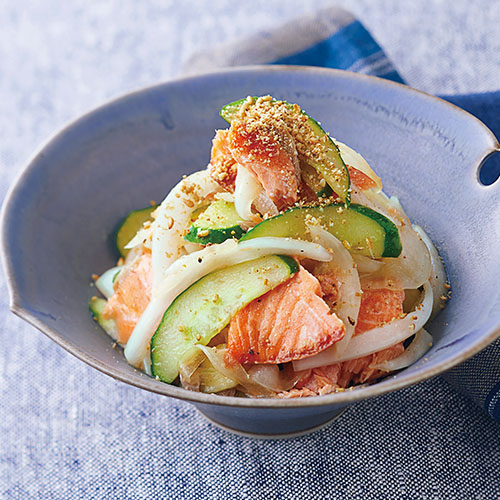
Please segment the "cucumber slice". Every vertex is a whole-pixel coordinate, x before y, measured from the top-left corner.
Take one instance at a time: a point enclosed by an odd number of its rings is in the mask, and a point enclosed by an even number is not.
[[[281,214],[263,221],[250,230],[240,241],[266,236],[283,237],[289,237],[297,239],[312,240],[307,227],[307,221],[317,220],[332,234],[345,244],[352,253],[365,255],[372,258],[389,257],[397,257],[401,252],[402,248],[397,227],[387,218],[381,214],[365,206],[354,204],[347,207],[339,202],[324,206],[293,208]]]
[[[320,155],[321,160],[312,156],[303,158],[303,160],[316,170],[321,175],[343,203],[350,204],[350,178],[348,170],[335,143],[323,129],[319,123],[299,108],[296,112],[294,105],[283,101],[273,100],[269,102],[277,104],[284,103],[292,112],[301,114],[307,117],[307,125],[309,129],[319,141],[319,145],[322,145],[322,151]],[[220,116],[229,123],[236,117],[241,107],[248,99],[242,99],[223,106],[220,112]],[[259,97],[253,97],[254,101]],[[315,150],[319,146],[315,145]]]
[[[125,258],[131,249],[125,249],[125,247],[129,242],[143,226],[145,222],[152,220],[151,214],[157,207],[157,205],[153,205],[145,208],[132,211],[124,219],[117,231],[115,240],[117,249],[122,257]]]
[[[307,186],[315,192],[319,198],[327,198],[331,196],[333,192],[329,185],[323,179],[323,183],[321,177],[314,168],[304,162],[301,166],[301,172],[303,181],[307,184]]]
[[[114,320],[110,319],[103,319],[102,314],[107,302],[104,298],[92,297],[89,303],[89,309],[93,317],[99,326],[105,330],[107,334],[111,336],[115,341],[118,339],[118,331],[117,326]]]
[[[160,324],[151,341],[152,375],[169,384],[178,376],[180,363],[184,356],[192,356],[196,344],[207,345],[213,337],[223,329],[237,312],[253,300],[264,294],[288,279],[299,270],[297,263],[291,257],[271,255],[225,268],[211,273],[199,280],[177,297],[166,311]]]
[[[245,232],[241,226],[243,222],[236,211],[233,203],[222,200],[217,200],[209,205],[207,208],[196,217],[189,231],[183,238],[188,241],[205,245],[212,243],[221,243],[230,238],[240,239]]]

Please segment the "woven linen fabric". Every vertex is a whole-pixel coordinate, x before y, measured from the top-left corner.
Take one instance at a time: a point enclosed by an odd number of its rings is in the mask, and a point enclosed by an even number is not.
[[[259,33],[247,39],[226,47],[219,47],[212,53],[205,51],[195,55],[184,65],[191,74],[219,66],[225,66],[262,63],[327,67],[359,72],[404,83],[402,78],[387,57],[380,46],[362,24],[346,11],[335,6],[317,12],[296,22],[289,22],[272,33]],[[443,377],[472,399],[492,417],[500,421],[500,338],[472,360],[454,369]],[[460,96],[450,96],[445,98],[469,111],[487,124],[500,138],[500,92]],[[494,157],[481,172],[481,180],[486,184],[493,183],[500,171],[500,160]]]
[[[256,441],[230,434],[208,423],[190,404],[143,391],[114,380],[74,358],[41,333],[9,312],[7,290],[0,274],[0,500],[146,499],[268,499],[272,500],[351,499],[373,500],[412,499],[500,499],[500,426],[440,377],[351,407],[333,424],[311,435],[287,441]],[[49,1],[5,2],[2,6],[0,101],[0,201],[37,145],[63,123],[119,94],[172,77],[190,53],[230,37],[230,33],[258,31],[267,14],[292,18],[307,10],[302,0],[256,0],[250,4],[256,19],[249,19],[249,10],[238,13],[232,0],[180,2],[174,0],[134,2],[112,0],[91,4],[82,0],[58,3]],[[409,2],[360,0],[351,4],[370,30],[390,32],[384,47],[400,62],[410,53],[403,75],[411,83],[420,82],[427,90],[470,91],[477,85],[497,85],[491,63],[499,52],[493,41],[494,3],[471,0]],[[435,60],[427,56],[432,43],[458,56],[457,61]],[[451,40],[432,39],[437,30],[451,30],[462,27]],[[403,29],[405,38],[415,37],[419,45],[394,44]],[[454,96],[465,107],[470,96]],[[316,0],[313,7],[326,5],[324,0]]]

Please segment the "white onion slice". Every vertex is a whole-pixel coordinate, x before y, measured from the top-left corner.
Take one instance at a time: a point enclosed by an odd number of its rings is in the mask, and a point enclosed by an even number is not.
[[[234,194],[229,192],[223,191],[224,192],[219,192],[214,195],[214,200],[221,200],[225,201],[229,203],[234,203],[235,201]]]
[[[227,365],[225,362],[225,357],[228,349],[218,349],[215,347],[208,347],[197,343],[196,347],[204,353],[212,365],[219,373],[243,386],[250,395],[255,396],[266,396],[270,395],[274,392],[265,386],[252,379],[242,366],[241,364]]]
[[[157,210],[156,218],[153,224],[152,251],[153,285],[153,294],[163,280],[165,273],[169,266],[181,256],[181,251],[184,246],[184,232],[189,222],[192,212],[206,203],[210,197],[223,189],[211,178],[208,170],[203,170],[192,174],[179,182],[170,192]]]
[[[152,376],[151,363],[151,359],[149,355],[147,355],[144,357],[143,364],[143,370],[147,375]]]
[[[200,244],[186,241],[184,241],[184,248],[186,252],[186,254],[190,254],[194,252],[198,251],[204,248],[204,246]]]
[[[130,250],[137,248],[140,244],[144,244],[146,247],[150,248],[151,244],[150,243],[151,239],[150,238],[153,232],[153,225],[151,224],[150,226],[141,228],[130,241],[126,244],[124,248]]]
[[[442,301],[441,297],[446,296],[447,292],[445,285],[447,281],[447,277],[443,262],[435,246],[432,241],[423,229],[419,225],[414,225],[413,228],[418,233],[429,250],[432,267],[432,272],[430,278],[430,282],[433,290],[434,298],[433,311],[432,309],[431,319],[434,318],[441,309]]]
[[[334,141],[337,145],[339,149],[342,158],[345,164],[351,166],[360,171],[366,175],[375,182],[377,187],[375,189],[376,192],[380,192],[382,189],[382,182],[381,180],[369,165],[365,159],[357,152],[345,144],[335,139]]]
[[[411,365],[420,359],[429,350],[432,345],[433,339],[431,335],[422,327],[416,334],[412,342],[404,352],[399,356],[390,360],[371,366],[373,368],[389,372],[405,368]]]
[[[352,257],[357,267],[358,274],[367,274],[375,272],[380,270],[384,266],[384,262],[377,260],[371,258],[360,254],[353,254]]]
[[[163,314],[177,296],[199,279],[208,274],[219,269],[251,260],[267,255],[278,254],[295,255],[316,260],[325,261],[331,260],[331,256],[328,251],[319,245],[314,243],[286,238],[264,237],[238,243],[231,239],[220,244],[207,247],[197,252],[181,257],[166,270],[163,280],[158,287],[146,309],[137,323],[128,341],[125,351],[125,357],[131,365],[138,366],[146,354],[148,349],[150,340],[161,320]]]
[[[114,289],[113,284],[116,273],[120,272],[124,266],[118,266],[110,269],[105,272],[96,280],[95,284],[98,290],[108,299],[114,294]]]
[[[431,259],[427,247],[420,236],[415,232],[411,226],[405,224],[399,227],[399,233],[402,246],[402,251],[399,257],[395,258],[382,258],[381,260],[385,265],[379,270],[363,276],[361,280],[362,289],[378,288],[417,289],[430,279],[432,271]]]
[[[289,390],[295,385],[296,379],[293,378],[285,379],[281,377],[279,367],[275,364],[261,364],[252,366],[248,370],[248,375],[251,381],[273,392],[281,392]]]
[[[369,354],[383,350],[405,340],[423,327],[428,320],[432,311],[433,299],[432,287],[428,281],[424,285],[424,290],[422,303],[417,306],[416,310],[409,313],[402,318],[393,321],[380,327],[374,328],[352,338],[345,352],[340,355],[331,347],[316,355],[293,362],[294,370],[298,371],[332,364],[362,357]]]
[[[252,212],[252,205],[262,190],[262,187],[255,176],[246,168],[241,165],[237,165],[237,174],[235,182],[234,204],[237,214],[245,221],[250,221],[255,222],[260,219]]]
[[[329,232],[318,226],[308,224],[308,228],[314,240],[324,247],[332,250],[333,258],[330,262],[320,264],[314,268],[315,274],[331,274],[339,283],[337,304],[334,311],[339,318],[343,321],[345,328],[345,332],[344,337],[333,346],[338,354],[344,353],[353,335],[358,317],[362,293],[360,283],[359,276],[350,253],[338,239]]]
[[[351,194],[351,202],[361,204],[367,206],[381,213],[395,223],[398,227],[404,224],[412,225],[411,223],[401,206],[398,199],[394,197],[389,198],[383,191],[377,192],[373,190],[359,191],[354,189]]]
[[[385,264],[381,269],[361,278],[361,285],[363,289],[372,288],[418,288],[430,279],[432,271],[431,259],[428,248],[422,239],[412,227],[398,200],[394,197],[390,199],[382,192],[366,191],[360,193],[356,192],[352,194],[353,202],[365,205],[381,213],[393,221],[398,228],[403,251],[398,258],[383,258],[379,260]]]
[[[253,250],[260,253],[259,257],[264,255],[275,254],[295,255],[300,257],[307,258],[322,262],[328,262],[332,259],[332,255],[324,247],[319,244],[306,241],[289,238],[275,237],[262,237],[243,241],[238,244],[239,250]]]

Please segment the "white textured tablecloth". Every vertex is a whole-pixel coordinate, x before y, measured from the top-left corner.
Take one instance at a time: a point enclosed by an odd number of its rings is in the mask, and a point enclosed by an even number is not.
[[[0,498],[367,498],[367,490],[375,498],[499,498],[500,427],[439,379],[351,407],[337,423],[312,436],[285,442],[257,442],[229,435],[203,420],[191,406],[118,383],[70,356],[43,335],[8,312],[6,288],[1,277],[0,287]],[[37,147],[68,121],[117,95],[176,76],[185,60],[196,51],[279,25],[307,11],[332,4],[325,1],[256,1],[240,6],[229,0],[205,2],[55,2],[4,2],[0,3],[0,198]],[[394,0],[336,1],[357,16],[378,40],[409,84],[432,93],[446,94],[498,90],[500,79],[500,2],[475,0],[401,2]]]

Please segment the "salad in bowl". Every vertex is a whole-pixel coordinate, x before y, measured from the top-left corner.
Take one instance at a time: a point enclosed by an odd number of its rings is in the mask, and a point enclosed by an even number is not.
[[[159,380],[191,390],[232,396],[292,398],[329,394],[376,381],[419,360],[433,343],[424,326],[445,306],[449,287],[441,257],[423,230],[410,222],[397,198],[384,195],[381,180],[359,153],[333,138],[298,105],[266,96],[244,98],[223,107],[220,113],[230,127],[216,131],[208,167],[180,180],[161,203],[133,211],[125,218],[116,235],[116,245],[121,256],[116,266],[95,277],[95,285],[104,297],[91,297],[90,309],[96,322],[122,347],[127,362]]]

